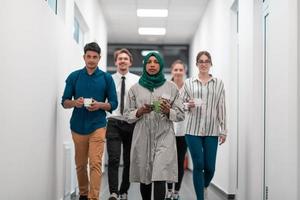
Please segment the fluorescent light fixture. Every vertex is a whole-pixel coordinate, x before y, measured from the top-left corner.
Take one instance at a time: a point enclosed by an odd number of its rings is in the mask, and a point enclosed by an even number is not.
[[[166,33],[166,29],[164,28],[156,28],[152,27],[154,28],[146,27],[142,27],[138,28],[138,33],[141,35],[165,35]]]
[[[156,50],[142,50],[141,53],[142,56],[146,56],[148,53],[153,52],[160,53]]]
[[[166,9],[137,9],[137,16],[140,17],[168,17],[168,10]]]

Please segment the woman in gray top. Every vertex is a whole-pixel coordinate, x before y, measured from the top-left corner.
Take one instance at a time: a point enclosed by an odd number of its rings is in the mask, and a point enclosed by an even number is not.
[[[154,200],[163,200],[165,196],[165,185],[166,181],[171,182],[177,182],[177,164],[176,143],[173,125],[173,122],[182,121],[184,118],[182,99],[179,97],[179,93],[175,84],[165,79],[163,72],[164,63],[159,54],[152,52],[145,56],[143,63],[143,73],[138,83],[132,86],[128,94],[126,110],[125,115],[129,123],[136,123],[132,139],[130,173],[130,182],[140,182],[140,190],[143,200],[151,200],[151,191],[152,183],[154,183]]]

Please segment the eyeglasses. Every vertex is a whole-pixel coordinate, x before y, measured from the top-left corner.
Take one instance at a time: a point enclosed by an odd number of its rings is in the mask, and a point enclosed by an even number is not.
[[[209,60],[200,60],[196,63],[199,64],[210,64],[212,62]]]

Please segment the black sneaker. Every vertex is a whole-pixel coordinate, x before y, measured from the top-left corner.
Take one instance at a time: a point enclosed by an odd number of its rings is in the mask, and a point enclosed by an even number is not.
[[[89,197],[85,196],[80,195],[79,200],[88,200],[88,198]]]

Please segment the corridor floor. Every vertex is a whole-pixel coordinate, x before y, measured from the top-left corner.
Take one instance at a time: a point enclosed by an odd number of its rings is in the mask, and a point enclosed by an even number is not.
[[[180,200],[196,200],[196,198],[193,186],[192,176],[192,172],[186,169],[182,184],[180,194]],[[102,184],[101,189],[100,200],[107,200],[109,196],[109,192],[107,176],[107,168],[104,170],[106,170],[103,174]],[[129,200],[141,200],[141,198],[139,190],[139,184],[137,183],[132,183],[128,192],[128,196]],[[212,187],[208,187],[208,199],[206,200],[224,200]],[[120,174],[119,172],[119,178],[121,175]]]

